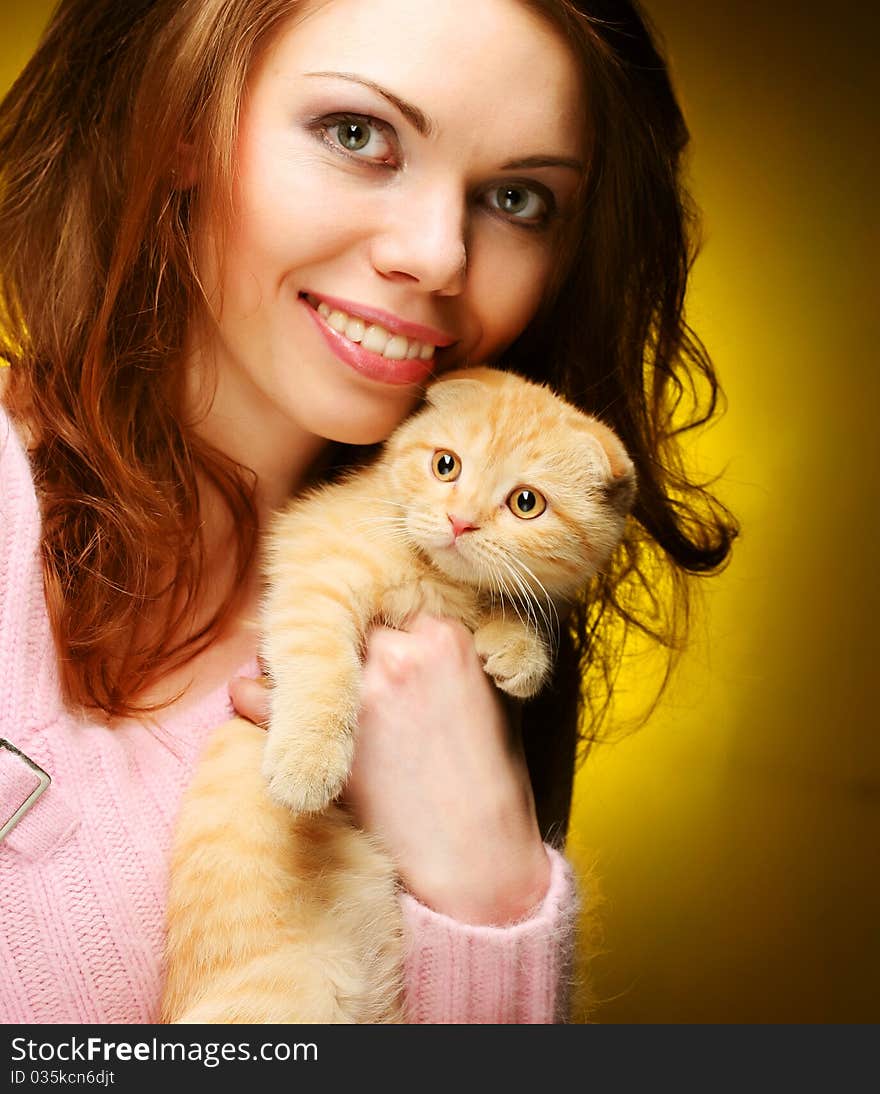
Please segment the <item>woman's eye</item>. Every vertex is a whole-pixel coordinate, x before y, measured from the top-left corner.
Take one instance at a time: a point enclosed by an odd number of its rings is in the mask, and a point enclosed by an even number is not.
[[[436,477],[442,481],[453,481],[458,478],[461,468],[461,462],[455,454],[448,450],[439,450],[434,453],[432,464],[432,468]]]
[[[533,519],[543,513],[546,508],[546,501],[543,495],[527,487],[517,487],[508,497],[508,506],[515,515],[523,519]]]
[[[553,204],[552,197],[524,184],[515,183],[499,186],[490,191],[486,197],[491,207],[511,219],[530,226],[541,226],[549,220],[553,212]]]
[[[341,151],[350,156],[382,164],[388,163],[393,156],[394,147],[386,132],[387,127],[375,119],[357,115],[337,115],[323,121],[321,128],[324,141],[335,151]]]

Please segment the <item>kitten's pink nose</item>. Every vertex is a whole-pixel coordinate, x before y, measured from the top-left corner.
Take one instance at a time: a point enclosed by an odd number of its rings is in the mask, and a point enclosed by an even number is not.
[[[470,522],[466,519],[461,518],[452,514],[447,514],[453,531],[454,541],[464,532],[471,530],[475,530],[478,526]]]

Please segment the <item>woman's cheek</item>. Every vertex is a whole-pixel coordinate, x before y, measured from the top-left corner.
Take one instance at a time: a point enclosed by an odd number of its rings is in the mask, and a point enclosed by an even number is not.
[[[481,336],[473,355],[474,360],[488,360],[512,343],[524,330],[537,312],[547,285],[552,265],[552,258],[534,246],[525,250],[518,248],[499,248],[498,252],[479,266],[475,263],[469,270],[469,292],[480,318]]]

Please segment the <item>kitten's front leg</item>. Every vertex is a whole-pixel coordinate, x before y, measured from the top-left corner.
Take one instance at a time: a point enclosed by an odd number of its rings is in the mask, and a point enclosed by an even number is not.
[[[279,528],[269,574],[270,580],[263,615],[263,653],[273,684],[270,695],[270,725],[263,766],[271,797],[297,812],[320,812],[340,793],[348,777],[353,759],[362,672],[361,655],[365,627],[370,617],[371,590],[376,576],[367,556],[319,537],[299,534],[299,525],[294,519]]]
[[[547,640],[536,628],[526,626],[518,619],[496,617],[483,624],[475,632],[475,645],[485,669],[501,690],[516,698],[527,699],[537,694],[550,674],[550,657]]]
[[[313,618],[291,621],[292,631],[281,640],[271,639],[265,642],[266,658],[274,682],[270,695],[270,727],[262,766],[272,798],[299,813],[322,811],[343,789],[353,761],[361,669],[357,640],[352,630],[350,617],[327,610],[332,606],[316,604]]]

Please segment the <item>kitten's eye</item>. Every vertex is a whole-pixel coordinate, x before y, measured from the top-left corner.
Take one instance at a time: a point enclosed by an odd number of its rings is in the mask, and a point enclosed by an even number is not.
[[[546,508],[546,501],[543,495],[526,487],[517,487],[509,496],[507,502],[508,506],[515,515],[523,519],[532,519],[542,514]]]
[[[458,457],[452,452],[448,450],[437,450],[434,455],[432,463],[432,468],[436,477],[442,481],[451,482],[458,478],[461,468],[461,463]]]

